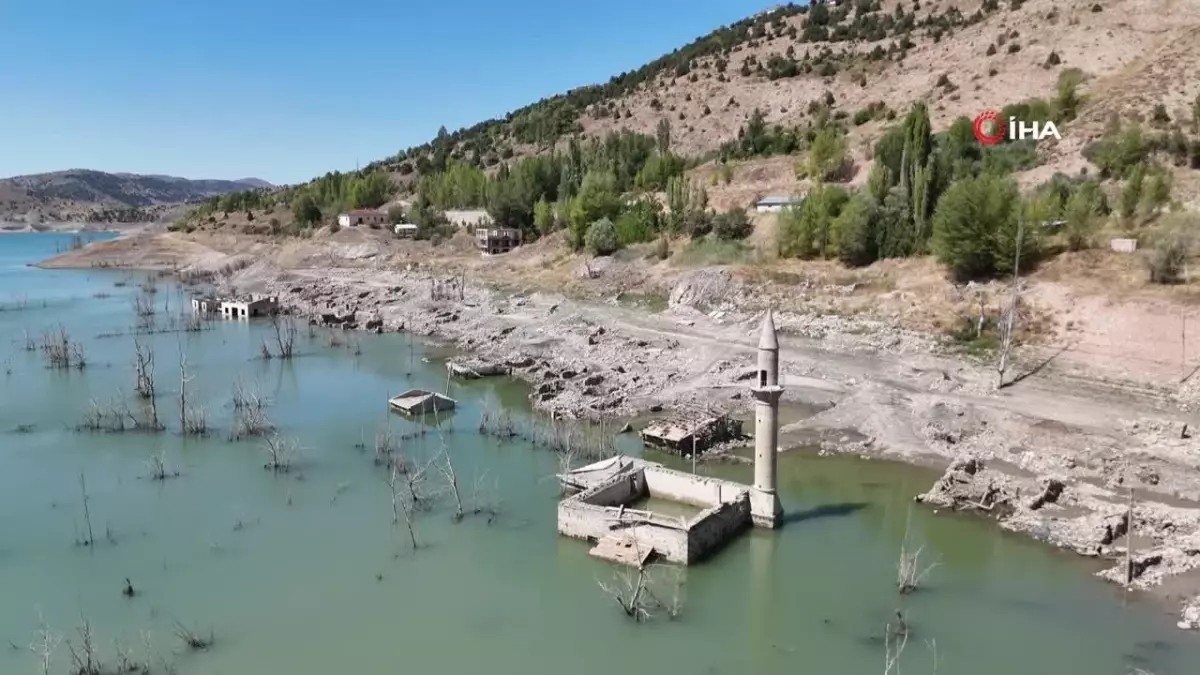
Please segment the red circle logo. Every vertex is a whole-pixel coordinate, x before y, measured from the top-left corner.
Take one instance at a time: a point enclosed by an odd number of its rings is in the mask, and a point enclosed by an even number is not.
[[[989,146],[994,145],[1002,141],[1006,132],[996,111],[986,111],[975,118],[973,126],[974,134],[979,143]]]

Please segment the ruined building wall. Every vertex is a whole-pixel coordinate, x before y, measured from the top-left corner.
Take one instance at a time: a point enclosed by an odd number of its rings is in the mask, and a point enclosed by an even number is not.
[[[746,491],[746,486],[715,478],[700,476],[657,466],[647,466],[643,471],[650,496],[701,506],[712,506],[737,499],[738,495]]]
[[[704,512],[693,520],[687,534],[688,540],[688,563],[694,562],[714,552],[732,540],[737,533],[751,525],[751,519],[749,495],[744,492],[734,501],[723,503]]]

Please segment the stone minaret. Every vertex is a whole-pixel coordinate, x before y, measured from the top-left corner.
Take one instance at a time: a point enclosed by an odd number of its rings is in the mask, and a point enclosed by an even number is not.
[[[777,527],[782,513],[777,494],[777,464],[779,417],[779,402],[783,389],[779,384],[779,348],[772,313],[769,309],[763,319],[757,359],[757,376],[756,385],[752,390],[755,403],[755,430],[754,491],[752,509],[755,523],[760,526]]]

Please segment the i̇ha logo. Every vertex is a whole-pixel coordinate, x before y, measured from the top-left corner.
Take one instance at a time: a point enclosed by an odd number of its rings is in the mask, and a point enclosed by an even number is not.
[[[1053,121],[1028,123],[1016,120],[1016,117],[1009,117],[1006,130],[997,111],[986,111],[975,118],[974,123],[974,134],[977,140],[983,145],[988,146],[997,144],[1006,138],[1010,140],[1032,140],[1039,141],[1048,138],[1062,139]]]

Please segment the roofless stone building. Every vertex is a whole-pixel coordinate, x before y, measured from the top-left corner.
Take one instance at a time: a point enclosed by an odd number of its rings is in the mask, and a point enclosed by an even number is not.
[[[779,347],[772,313],[768,311],[762,321],[758,348],[756,381],[752,391],[755,409],[754,485],[750,486],[731,481],[691,474],[633,457],[617,456],[558,476],[564,488],[576,493],[558,502],[558,530],[561,535],[595,542],[591,555],[638,567],[655,557],[681,564],[696,562],[717,550],[748,527],[778,528],[784,515],[777,493],[777,469],[779,404],[783,389],[779,383]],[[668,515],[631,507],[648,498],[672,501],[696,508],[690,516]]]

